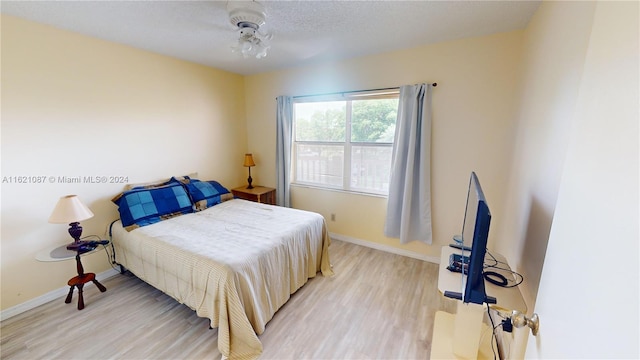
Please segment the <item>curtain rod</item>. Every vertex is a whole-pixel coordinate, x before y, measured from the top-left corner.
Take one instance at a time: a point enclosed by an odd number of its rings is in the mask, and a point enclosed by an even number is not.
[[[318,94],[306,95],[294,96],[291,98],[302,98],[307,97],[324,96],[328,95],[347,94],[352,93],[367,92],[371,92],[389,90],[397,90],[400,88],[398,87],[390,87],[386,88],[381,88],[373,89],[359,90],[345,91],[328,93]],[[433,82],[432,86],[436,87],[437,83]]]

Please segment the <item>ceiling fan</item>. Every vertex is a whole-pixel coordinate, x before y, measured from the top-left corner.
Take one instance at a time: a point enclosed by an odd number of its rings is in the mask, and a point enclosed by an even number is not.
[[[233,52],[239,53],[245,58],[254,57],[258,59],[264,58],[270,48],[270,41],[274,35],[260,31],[260,27],[265,25],[266,21],[266,14],[264,6],[260,3],[256,1],[230,1],[227,6],[227,10],[229,14],[229,19],[232,25],[236,27],[236,31],[239,36],[237,43],[232,48]]]

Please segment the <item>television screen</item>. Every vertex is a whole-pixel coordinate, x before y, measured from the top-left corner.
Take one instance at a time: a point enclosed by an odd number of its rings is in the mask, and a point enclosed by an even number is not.
[[[474,303],[478,304],[487,303],[495,303],[496,299],[486,295],[483,273],[485,256],[487,244],[491,215],[483,192],[480,183],[476,174],[472,172],[470,177],[462,233],[462,241],[463,245],[471,248],[471,253],[466,253],[462,249],[462,255],[469,256],[469,262],[466,274],[462,273],[462,293],[444,293],[447,296],[459,299],[466,303]]]
[[[463,302],[481,304],[485,302],[495,303],[495,299],[488,298],[486,294],[483,274],[484,264],[484,260],[486,251],[491,215],[482,189],[476,173],[472,172],[470,178],[462,235],[463,245],[471,247],[471,251],[467,275],[463,277]]]

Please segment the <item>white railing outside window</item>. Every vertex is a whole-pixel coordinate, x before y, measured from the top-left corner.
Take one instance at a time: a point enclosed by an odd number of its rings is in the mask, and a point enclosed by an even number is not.
[[[398,104],[398,93],[388,93],[382,94],[377,93],[365,94],[361,93],[353,95],[329,98],[325,97],[305,97],[294,101],[293,183],[363,193],[382,195],[388,195],[392,151]]]

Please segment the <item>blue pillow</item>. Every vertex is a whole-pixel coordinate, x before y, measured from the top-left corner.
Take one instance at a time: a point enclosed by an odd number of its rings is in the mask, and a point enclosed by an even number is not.
[[[195,179],[191,179],[188,181],[183,183],[189,194],[194,205],[195,211],[200,211],[230,199],[234,196],[223,186],[216,181],[202,181]]]
[[[137,187],[123,193],[113,199],[113,202],[118,205],[118,208],[123,227],[128,231],[173,217],[193,212],[192,204],[189,196],[182,185],[176,181],[170,181],[167,185],[151,188]]]

